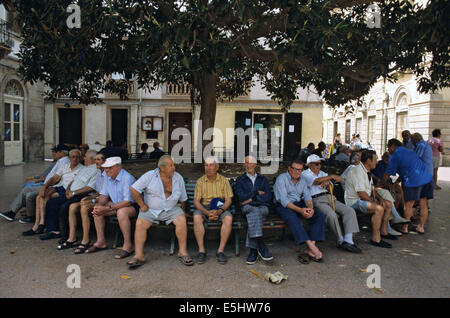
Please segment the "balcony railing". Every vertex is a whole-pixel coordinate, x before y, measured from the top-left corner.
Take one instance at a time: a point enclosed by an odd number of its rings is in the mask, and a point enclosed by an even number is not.
[[[10,27],[9,23],[1,19],[0,20],[0,59],[7,55],[11,52],[13,44],[13,39],[12,41],[10,31]]]
[[[185,83],[181,85],[177,84],[169,83],[166,86],[166,96],[190,96],[190,93],[191,89],[189,84]]]

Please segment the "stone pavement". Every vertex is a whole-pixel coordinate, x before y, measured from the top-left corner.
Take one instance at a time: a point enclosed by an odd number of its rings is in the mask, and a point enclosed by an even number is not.
[[[293,239],[289,237],[280,242],[276,237],[279,232],[267,232],[268,244],[275,259],[268,265],[260,261],[254,266],[245,265],[247,250],[241,241],[241,257],[236,257],[233,252],[233,245],[230,240],[226,250],[229,260],[227,265],[219,265],[214,257],[218,242],[212,239],[207,242],[208,261],[204,264],[187,267],[182,265],[175,256],[168,256],[169,241],[168,233],[160,230],[150,230],[145,250],[148,263],[137,270],[128,270],[125,260],[117,260],[113,258],[115,251],[111,249],[91,255],[75,255],[71,250],[57,251],[57,240],[42,241],[37,237],[24,237],[20,234],[31,226],[20,224],[17,220],[11,223],[0,218],[0,297],[86,297],[90,298],[107,297],[200,297],[205,298],[254,297],[258,298],[299,297],[444,297],[450,297],[450,239],[450,168],[441,167],[439,173],[439,183],[443,189],[434,193],[436,197],[431,203],[432,212],[428,221],[425,235],[410,234],[393,243],[393,249],[381,249],[368,245],[370,234],[364,222],[360,222],[361,232],[356,235],[355,242],[363,250],[363,254],[352,254],[336,249],[332,239],[327,233],[327,240],[318,244],[324,254],[324,262],[302,265],[296,261]],[[28,163],[24,165],[0,168],[0,210],[4,211],[22,186],[24,177],[39,174],[47,163]],[[381,270],[381,290],[371,289],[365,285],[370,273],[362,271],[371,264],[378,264]],[[81,270],[81,288],[67,288],[66,281],[70,274],[65,271],[70,264],[78,264]],[[279,271],[288,276],[287,280],[279,285],[269,283],[251,273],[251,269],[262,274]],[[192,256],[196,255],[196,242],[190,231],[188,247]],[[91,239],[95,241],[95,234],[91,231]]]

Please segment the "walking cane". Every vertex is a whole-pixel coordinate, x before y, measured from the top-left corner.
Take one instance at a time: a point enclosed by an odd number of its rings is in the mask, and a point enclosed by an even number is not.
[[[333,187],[331,183],[329,185],[329,190],[331,197],[331,202],[333,211],[336,212],[335,207],[333,192]]]

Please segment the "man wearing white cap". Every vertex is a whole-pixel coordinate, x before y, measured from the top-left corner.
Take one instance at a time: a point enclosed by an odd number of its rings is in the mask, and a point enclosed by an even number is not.
[[[356,215],[354,209],[338,201],[333,199],[327,189],[331,183],[330,180],[342,182],[342,178],[337,175],[329,175],[320,169],[322,158],[316,155],[310,155],[307,159],[307,164],[309,169],[303,172],[301,177],[306,181],[312,197],[314,207],[321,211],[325,216],[325,220],[326,224],[336,237],[338,241],[339,248],[354,253],[359,253],[362,251],[353,243],[353,233],[359,232],[359,227]],[[342,216],[344,231],[344,236],[340,226],[338,217],[336,213]],[[335,212],[333,209],[333,205],[332,200],[334,200],[334,204]]]
[[[104,182],[98,201],[92,212],[94,220],[97,236],[97,240],[91,248],[87,249],[85,253],[93,253],[107,248],[104,232],[105,226],[105,216],[117,215],[118,222],[123,235],[124,241],[123,247],[121,251],[115,258],[120,259],[130,256],[134,251],[131,236],[131,223],[129,219],[137,216],[138,207],[133,198],[130,191],[130,187],[135,181],[134,177],[121,167],[121,157],[109,157],[102,166],[105,170],[107,177]]]

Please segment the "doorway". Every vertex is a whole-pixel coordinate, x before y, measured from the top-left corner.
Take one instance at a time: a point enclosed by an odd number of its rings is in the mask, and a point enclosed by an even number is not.
[[[191,144],[192,142],[192,112],[169,112],[169,121],[168,126],[169,124],[168,139],[168,153],[170,153],[175,144],[187,137],[183,136],[178,140],[171,140],[172,133],[175,129],[180,128],[184,128],[188,129],[191,136]],[[181,152],[180,155],[184,155]]]
[[[128,149],[128,109],[111,109],[111,140],[114,146],[120,147],[126,144]]]
[[[75,145],[77,146],[83,144],[82,137],[82,109],[60,108],[58,109],[59,125],[59,143],[70,145]]]
[[[255,149],[259,155],[262,144],[267,144],[267,154],[268,156],[280,158],[280,154],[283,153],[283,139],[284,117],[284,113],[253,112],[253,119],[252,121],[253,125],[252,135],[252,149]],[[277,153],[273,153],[272,138],[277,138],[279,148]],[[266,129],[267,133],[267,141],[260,140],[260,135],[259,131],[262,129]],[[273,132],[276,136],[271,136]]]
[[[4,106],[4,143],[5,147],[4,156],[4,164],[7,165],[15,164],[23,162],[23,117],[22,113],[23,109],[22,102],[9,101],[5,101]]]

